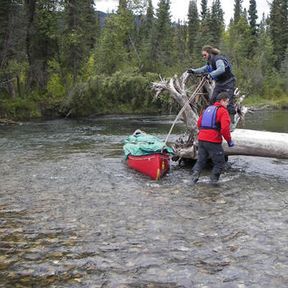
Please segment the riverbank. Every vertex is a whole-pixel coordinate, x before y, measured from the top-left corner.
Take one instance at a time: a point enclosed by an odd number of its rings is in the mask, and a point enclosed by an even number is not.
[[[31,95],[25,98],[16,98],[14,99],[8,98],[0,100],[0,124],[12,124],[16,121],[27,121],[37,119],[47,119],[70,118],[88,117],[92,115],[127,114],[170,114],[172,105],[168,99],[154,101],[151,89],[151,82],[155,75],[137,76],[133,76],[127,77],[126,75],[119,74],[109,78],[103,78],[96,77],[88,82],[77,85],[66,98],[62,95],[54,96],[45,95],[39,96]],[[274,109],[279,110],[288,109],[288,95],[283,95],[270,99],[258,96],[250,96],[245,98],[244,105],[253,109],[251,110]],[[109,85],[105,82],[109,80],[111,82]],[[134,87],[132,90],[131,85]]]
[[[39,114],[39,115],[31,117],[30,113],[26,114],[22,114],[16,117],[12,116],[13,117],[0,117],[0,125],[16,125],[21,122],[25,122],[33,120],[54,120],[58,119],[69,118],[73,119],[82,118],[83,116],[76,117],[78,115],[72,115],[74,116],[69,115],[65,116],[66,115],[60,115],[56,113],[52,113],[50,112],[43,115]],[[142,115],[156,115],[167,114],[166,111],[161,111],[161,109],[157,110],[156,108],[149,110],[145,109],[143,110],[133,111],[130,109],[125,109],[122,111],[117,110],[104,113],[93,114],[91,115],[87,115],[87,117],[98,117],[104,115],[133,115],[137,114]],[[245,106],[247,106],[250,111],[257,111],[262,110],[260,111],[275,110],[288,110],[288,103],[280,105],[268,101],[264,103],[251,103],[251,105],[247,105],[249,103],[245,103]]]
[[[247,97],[243,102],[245,106],[252,107],[258,109],[275,109],[284,110],[288,109],[288,95],[284,95],[278,98],[270,99],[262,98],[258,96],[252,97]]]

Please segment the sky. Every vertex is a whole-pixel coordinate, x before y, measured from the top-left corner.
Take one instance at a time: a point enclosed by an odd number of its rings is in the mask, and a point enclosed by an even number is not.
[[[171,10],[172,20],[177,21],[178,19],[183,20],[187,20],[187,16],[189,3],[190,0],[171,0]],[[116,9],[119,2],[119,0],[95,0],[96,9],[105,12],[111,12]],[[222,7],[224,14],[225,24],[229,24],[230,20],[233,16],[234,6],[234,0],[221,0]],[[258,13],[258,21],[262,20],[262,14],[269,15],[269,7],[268,0],[256,0],[257,9]],[[242,7],[248,10],[249,6],[249,0],[243,0]],[[158,6],[157,4],[159,0],[152,0],[154,9]],[[200,6],[201,0],[197,0],[199,13],[200,11]],[[210,8],[213,0],[208,0],[208,5]]]

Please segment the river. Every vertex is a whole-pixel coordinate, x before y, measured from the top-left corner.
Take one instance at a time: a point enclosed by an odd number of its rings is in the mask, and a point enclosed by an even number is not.
[[[288,287],[288,160],[235,156],[229,158],[230,166],[221,177],[219,187],[208,186],[209,171],[205,172],[199,184],[190,186],[191,168],[183,168],[172,162],[170,173],[158,182],[152,181],[127,167],[123,159],[122,141],[138,128],[164,139],[174,119],[174,116],[108,116],[77,120],[60,120],[29,122],[18,126],[0,126],[0,160],[1,166],[0,191],[0,287],[10,288],[19,287],[143,287],[147,288],[174,287],[244,288],[249,287]],[[288,133],[288,111],[259,111],[247,116],[245,128]],[[184,130],[182,125],[177,125],[172,135],[172,139]]]

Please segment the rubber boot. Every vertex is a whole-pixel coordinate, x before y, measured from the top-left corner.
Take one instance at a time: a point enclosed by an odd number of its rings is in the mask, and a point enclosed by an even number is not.
[[[212,174],[210,177],[210,184],[214,185],[217,184],[220,177],[220,174],[218,173],[216,174]]]
[[[198,181],[200,176],[200,172],[198,171],[194,171],[192,174],[192,181],[195,185]]]

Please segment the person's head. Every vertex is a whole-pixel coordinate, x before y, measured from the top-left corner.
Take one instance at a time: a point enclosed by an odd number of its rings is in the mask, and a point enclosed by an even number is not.
[[[202,57],[207,61],[210,57],[212,55],[216,55],[220,54],[220,50],[211,46],[207,45],[205,45],[204,47],[203,45],[202,52]]]
[[[220,102],[220,104],[226,108],[227,108],[227,107],[229,103],[229,96],[227,92],[222,92],[218,94],[216,98],[216,101],[219,102]]]

